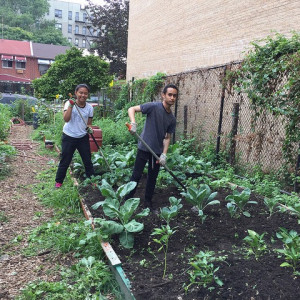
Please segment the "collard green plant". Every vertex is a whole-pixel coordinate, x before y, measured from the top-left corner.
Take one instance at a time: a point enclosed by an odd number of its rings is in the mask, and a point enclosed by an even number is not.
[[[197,208],[198,210],[198,214],[202,222],[203,224],[207,216],[204,214],[204,210],[207,206],[212,205],[220,204],[220,200],[214,200],[217,194],[217,192],[212,193],[210,188],[208,185],[204,184],[202,186],[201,184],[199,189],[195,187],[192,186],[188,187],[186,192],[182,192],[181,195],[183,195],[187,201]]]
[[[277,232],[276,235],[283,243],[283,249],[276,249],[277,252],[284,255],[286,261],[279,266],[284,267],[289,267],[293,268],[294,274],[300,275],[298,274],[300,273],[296,271],[299,266],[300,258],[300,237],[296,231],[292,230],[288,231],[288,230],[284,228],[280,228],[280,232]]]
[[[269,198],[265,197],[264,199],[264,203],[268,209],[269,211],[269,217],[270,217],[274,214],[278,204],[278,200],[276,196]]]
[[[161,225],[161,227],[159,228],[154,228],[154,230],[152,234],[150,235],[155,235],[160,237],[158,238],[154,238],[153,241],[160,245],[160,249],[159,247],[158,252],[162,250],[163,250],[164,254],[164,267],[163,278],[165,277],[167,266],[167,257],[169,242],[170,238],[176,231],[173,229],[168,225]]]
[[[104,180],[102,180],[102,184],[100,188],[102,195],[107,198],[103,201],[98,202],[91,207],[96,209],[100,206],[102,206],[104,214],[110,219],[108,220],[97,218],[94,219],[95,223],[100,225],[99,231],[102,238],[107,238],[114,234],[118,234],[120,243],[126,248],[133,248],[134,242],[134,233],[142,231],[144,227],[143,223],[138,222],[135,220],[148,215],[150,211],[149,208],[144,209],[143,211],[134,215],[140,203],[140,198],[131,198],[127,200],[122,204],[124,198],[129,192],[135,188],[137,182],[130,182],[121,186],[115,192],[113,187]]]
[[[244,238],[243,240],[247,243],[249,247],[247,250],[248,255],[254,255],[256,259],[257,259],[267,251],[267,246],[263,238],[264,238],[265,233],[264,233],[260,235],[256,232],[252,230],[247,230],[249,235]]]
[[[212,251],[201,251],[189,260],[189,263],[192,267],[192,269],[188,271],[190,278],[190,283],[184,286],[185,291],[187,292],[189,288],[193,285],[195,285],[206,288],[209,287],[210,290],[215,288],[211,286],[214,282],[219,286],[223,285],[222,281],[216,274],[220,267],[214,267],[214,262],[220,260],[224,260],[224,258],[218,260],[214,255],[216,254]]]
[[[232,195],[228,195],[225,199],[227,201],[231,203],[232,205],[237,206],[237,207],[242,214],[247,217],[250,217],[250,213],[247,211],[245,211],[245,206],[248,204],[257,204],[257,201],[249,200],[250,199],[251,191],[248,187],[241,192],[237,191],[239,190],[234,190]]]
[[[160,215],[159,215],[165,222],[166,220],[167,225],[169,225],[171,220],[178,215],[179,210],[182,208],[181,199],[177,199],[176,197],[169,197],[170,207],[163,207],[160,212]]]
[[[167,225],[163,225],[162,224],[160,228],[154,228],[154,230],[152,234],[151,235],[159,236],[159,238],[154,238],[153,241],[160,245],[159,251],[163,250],[164,254],[164,267],[163,278],[165,277],[167,266],[167,255],[168,251],[169,241],[171,237],[176,231],[170,227],[170,221],[177,216],[180,209],[182,208],[181,199],[177,199],[176,197],[169,197],[170,207],[163,207],[160,212],[159,217],[167,223]]]
[[[230,202],[226,204],[226,206],[231,217],[233,218],[237,218],[239,217],[238,206],[237,208],[236,204]]]

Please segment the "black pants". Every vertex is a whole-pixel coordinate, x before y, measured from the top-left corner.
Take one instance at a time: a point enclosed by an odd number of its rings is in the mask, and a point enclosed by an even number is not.
[[[93,165],[91,160],[91,156],[89,140],[89,135],[87,134],[81,138],[74,138],[67,135],[63,133],[62,138],[62,148],[61,159],[57,171],[55,180],[59,183],[63,183],[66,175],[67,170],[71,162],[74,153],[76,149],[77,149],[82,159],[85,169],[86,177],[90,177],[94,174],[94,170]]]
[[[156,183],[156,180],[159,172],[160,166],[160,164],[156,163],[156,160],[150,152],[146,152],[138,149],[137,153],[133,171],[133,173],[130,180],[134,181],[138,184],[142,176],[144,168],[147,162],[148,162],[148,168],[147,181],[145,193],[145,201],[147,202],[151,202],[153,196]],[[126,197],[125,199],[128,199],[133,197],[136,191],[137,187],[136,185],[136,188],[129,193]]]

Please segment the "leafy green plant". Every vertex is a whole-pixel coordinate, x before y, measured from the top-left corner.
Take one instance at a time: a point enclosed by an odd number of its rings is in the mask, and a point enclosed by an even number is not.
[[[196,189],[198,188],[192,186],[188,187],[186,192],[182,192],[181,195],[183,195],[188,202],[195,206],[198,210],[198,215],[199,215],[202,222],[203,224],[207,216],[204,214],[204,210],[207,206],[212,205],[220,204],[220,200],[214,200],[217,194],[217,192],[215,192],[211,193],[211,190],[209,186],[205,184],[201,185],[199,189]]]
[[[269,211],[269,217],[271,217],[275,212],[276,207],[277,209],[278,201],[277,196],[269,198],[265,197],[264,199],[264,203],[268,209]]]
[[[35,299],[33,300],[54,299],[97,299],[101,300],[108,299],[104,296],[114,292],[116,299],[122,300],[121,295],[117,283],[114,279],[107,265],[101,260],[97,260],[93,256],[83,257],[79,262],[68,269],[62,267],[59,275],[60,280],[56,282],[50,282],[38,280],[30,283],[21,291],[21,295],[16,297],[16,300],[28,300]]]
[[[265,233],[264,233],[260,235],[256,232],[252,230],[247,230],[249,235],[244,238],[243,240],[247,243],[249,247],[247,250],[248,255],[252,255],[252,253],[255,257],[257,259],[267,251],[267,246],[263,238],[264,238]]]
[[[94,175],[89,178],[86,178],[82,183],[82,184],[84,187],[88,186],[92,186],[92,188],[96,188],[98,184],[101,180],[101,176],[98,175],[94,176]]]
[[[124,198],[129,192],[135,188],[137,182],[130,182],[119,187],[115,193],[113,188],[107,181],[103,179],[100,188],[102,195],[107,198],[103,201],[98,202],[91,207],[96,209],[101,205],[105,215],[111,219],[107,220],[99,218],[94,219],[95,223],[100,225],[99,231],[102,238],[107,238],[114,234],[118,234],[120,243],[126,248],[132,248],[134,244],[134,234],[143,230],[144,226],[142,223],[136,221],[137,218],[140,218],[148,215],[150,211],[149,208],[144,209],[143,211],[134,215],[134,214],[138,207],[140,202],[140,198],[131,198],[125,201],[124,204],[121,204]]]
[[[182,208],[181,199],[177,199],[176,197],[171,197],[169,198],[170,206],[168,207],[163,207],[160,211],[160,215],[159,213],[160,218],[164,220],[167,224],[168,226],[170,223],[170,221],[178,215],[180,209]]]
[[[232,195],[228,195],[225,199],[225,200],[230,202],[233,205],[237,206],[239,210],[244,216],[249,217],[250,217],[250,213],[249,212],[244,210],[246,205],[249,204],[257,204],[257,201],[249,200],[251,193],[251,191],[248,187],[241,192],[237,191],[239,190],[234,190]]]
[[[103,252],[99,246],[99,240],[95,237],[92,236],[91,227],[85,226],[84,222],[78,220],[77,222],[71,223],[64,221],[56,221],[55,220],[44,224],[34,229],[30,234],[28,240],[28,247],[24,249],[24,255],[29,256],[33,256],[46,251],[65,253],[73,252],[76,257],[80,256],[81,254],[86,255],[91,255],[99,257],[103,256]],[[90,238],[85,238],[90,235]]]
[[[162,224],[160,228],[154,228],[153,234],[152,232],[151,235],[159,236],[159,238],[154,238],[153,241],[160,245],[158,252],[162,250],[163,250],[164,254],[164,267],[163,278],[164,278],[166,274],[167,264],[167,255],[168,251],[169,241],[171,237],[176,231],[170,227],[170,221],[177,216],[180,209],[182,208],[181,199],[177,199],[176,197],[170,197],[169,199],[170,205],[171,203],[170,207],[163,207],[160,212],[159,216],[162,220],[166,221],[167,225],[163,225]]]
[[[12,115],[11,111],[7,105],[1,104],[0,105],[0,141],[6,140],[9,134],[9,129],[11,124],[10,121]]]
[[[153,234],[152,232],[151,235],[156,235],[160,237],[158,238],[154,238],[153,241],[160,245],[160,249],[159,247],[158,252],[162,250],[163,250],[164,254],[164,267],[163,278],[165,277],[167,266],[167,255],[168,251],[169,241],[171,237],[171,236],[177,231],[173,229],[168,225],[161,225],[161,227],[159,228],[154,228]]]
[[[226,204],[226,206],[231,217],[233,218],[233,217],[237,218],[239,217],[238,206],[237,208],[236,204],[230,202]]]
[[[12,146],[0,141],[0,179],[2,179],[8,176],[9,176],[11,169],[9,163],[9,158],[13,156],[16,152],[15,148]]]
[[[211,286],[214,282],[219,286],[223,285],[222,281],[216,274],[220,267],[215,267],[213,263],[219,260],[224,260],[224,258],[218,259],[214,256],[216,254],[212,251],[201,251],[189,260],[189,263],[192,267],[192,269],[188,271],[190,278],[190,283],[184,286],[184,290],[185,288],[186,293],[192,285],[195,285],[206,288],[206,287],[210,286],[209,289],[215,289]]]
[[[288,230],[284,228],[280,228],[280,232],[277,232],[276,235],[283,243],[285,248],[281,249],[276,249],[277,252],[284,255],[286,261],[279,266],[284,267],[289,267],[293,268],[294,273],[299,275],[299,272],[296,271],[299,265],[300,257],[300,237],[296,231],[292,230],[288,231]]]

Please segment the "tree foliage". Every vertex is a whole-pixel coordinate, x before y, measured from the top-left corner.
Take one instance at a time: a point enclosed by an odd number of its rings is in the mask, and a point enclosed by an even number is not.
[[[47,0],[0,0],[0,13],[1,23],[3,20],[3,38],[13,40],[28,40],[41,43],[59,45],[70,45],[67,39],[63,36],[61,31],[55,28],[55,21],[49,21],[43,20],[44,15],[49,11],[49,4]]]
[[[3,23],[9,26],[14,27],[20,27],[25,30],[31,30],[36,21],[41,19],[49,10],[49,4],[47,0],[0,0],[0,14],[3,19]]]
[[[95,28],[98,28],[98,33],[97,37],[94,41],[94,48],[103,59],[110,61],[110,72],[119,76],[124,77],[126,73],[127,42],[128,38],[128,25],[129,5],[129,1],[125,0],[103,0],[106,2],[103,6],[97,5],[93,5],[89,0],[89,7],[92,13],[91,18],[92,23]]]
[[[104,87],[108,87],[109,83],[113,78],[109,74],[109,64],[98,57],[93,55],[83,56],[83,51],[74,47],[63,54],[56,56],[55,61],[47,72],[40,78],[33,80],[33,86],[37,96],[50,100],[55,98],[55,95],[59,94],[68,99],[68,93],[74,93],[75,86],[80,83],[84,83],[88,84],[92,92],[98,91]]]
[[[300,35],[294,32],[290,38],[277,33],[273,37],[269,36],[262,40],[256,41],[252,43],[252,49],[246,54],[241,67],[238,71],[228,76],[234,79],[236,91],[246,93],[251,101],[255,114],[254,121],[263,113],[267,111],[276,116],[281,116],[285,127],[285,138],[283,146],[283,153],[288,160],[292,162],[292,146],[300,142],[300,47]]]

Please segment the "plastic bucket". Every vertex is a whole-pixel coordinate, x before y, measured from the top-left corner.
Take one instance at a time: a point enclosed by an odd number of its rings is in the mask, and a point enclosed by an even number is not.
[[[97,126],[92,126],[93,131],[93,135],[99,147],[102,147],[102,130]],[[89,135],[89,139],[90,147],[91,152],[98,152],[98,148],[93,139],[91,135]]]

